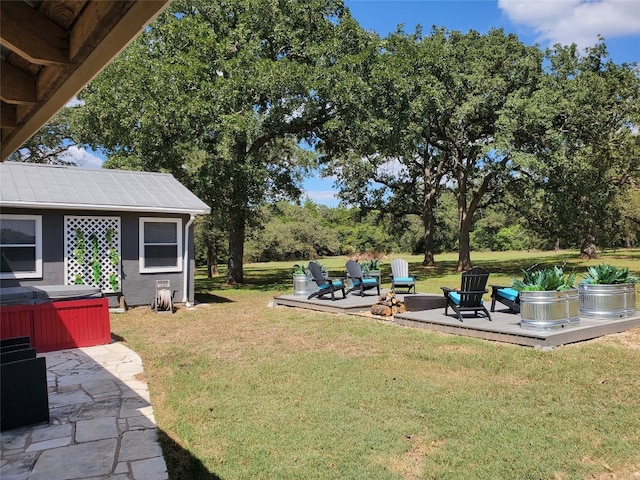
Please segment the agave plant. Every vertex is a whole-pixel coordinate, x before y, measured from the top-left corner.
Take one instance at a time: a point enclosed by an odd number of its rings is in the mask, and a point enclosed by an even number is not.
[[[378,259],[371,259],[360,263],[362,272],[366,275],[371,271],[381,270],[380,269],[380,265],[383,263]]]
[[[576,271],[566,276],[562,268],[556,267],[545,269],[535,269],[523,270],[524,276],[524,280],[513,279],[513,288],[520,291],[561,291],[573,289],[576,276]]]
[[[590,284],[615,284],[636,283],[640,280],[638,278],[630,274],[628,268],[620,268],[606,264],[602,264],[588,268],[586,276],[584,278],[583,283]]]
[[[292,274],[297,275],[302,274],[306,274],[306,268],[304,265],[300,264],[294,264],[292,268]]]

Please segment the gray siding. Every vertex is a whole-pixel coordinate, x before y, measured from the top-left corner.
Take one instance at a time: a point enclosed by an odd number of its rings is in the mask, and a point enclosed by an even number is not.
[[[127,305],[149,305],[155,295],[155,280],[169,280],[174,294],[173,298],[174,302],[181,302],[183,298],[183,272],[153,273],[140,273],[139,264],[139,217],[181,218],[183,222],[181,235],[184,246],[184,226],[189,219],[189,215],[182,215],[174,216],[162,214],[147,214],[141,215],[128,213],[121,215],[122,245],[122,269],[124,294]],[[190,250],[189,254],[192,265],[190,271],[192,277],[194,270],[193,235],[193,225],[190,229]],[[189,293],[189,301],[193,303],[193,281]]]
[[[73,211],[2,208],[2,214],[17,214],[42,215],[43,257],[43,279],[20,279],[0,280],[0,287],[16,286],[59,285],[64,284],[64,215],[85,216],[119,216],[121,221],[121,257],[122,293],[128,306],[148,305],[154,298],[156,280],[170,280],[174,302],[182,302],[184,293],[183,276],[185,272],[153,273],[139,273],[139,217],[182,218],[181,234],[184,247],[184,227],[189,220],[189,215],[177,215],[165,214],[92,211]],[[190,261],[189,300],[192,304],[194,300],[194,275],[195,267],[193,237],[193,224],[189,232],[189,255]],[[110,300],[110,306],[117,306],[117,299],[113,296]]]

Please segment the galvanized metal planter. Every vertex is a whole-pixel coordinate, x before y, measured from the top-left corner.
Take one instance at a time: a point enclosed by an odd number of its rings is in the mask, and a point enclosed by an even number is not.
[[[306,274],[293,274],[294,295],[308,295],[309,288],[309,279]]]
[[[582,283],[578,285],[579,295],[579,310],[580,316],[589,318],[606,319],[616,319],[634,316],[636,312],[636,288],[635,284],[628,283],[622,284],[590,284]]]
[[[558,329],[579,324],[579,314],[578,289],[573,289],[564,291],[520,291],[521,327],[531,329]]]

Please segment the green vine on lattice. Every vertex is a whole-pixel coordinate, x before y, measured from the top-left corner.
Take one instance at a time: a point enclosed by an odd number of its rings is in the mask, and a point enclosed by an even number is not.
[[[75,260],[78,265],[83,266],[85,262],[86,241],[84,233],[81,229],[77,228],[75,230],[76,243],[76,247],[73,252]]]
[[[113,238],[115,234],[115,230],[112,228],[108,228],[105,232],[105,239],[109,249],[108,253],[111,265],[116,269],[118,268],[119,264],[119,255],[117,250],[113,244]],[[118,281],[118,277],[116,273],[112,272],[109,276],[108,280],[111,287],[114,292],[118,291],[119,282]]]
[[[115,273],[111,273],[109,276],[109,282],[113,291],[116,292],[118,291],[119,284],[117,276]]]
[[[92,243],[92,272],[93,276],[94,284],[99,287],[102,271],[99,254],[99,240],[96,234],[92,233],[89,238]]]

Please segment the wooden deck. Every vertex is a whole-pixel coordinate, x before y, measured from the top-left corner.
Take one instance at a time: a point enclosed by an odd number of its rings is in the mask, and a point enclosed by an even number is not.
[[[598,320],[581,318],[578,325],[550,330],[521,328],[520,323],[520,315],[501,310],[491,313],[492,320],[482,317],[464,316],[461,323],[449,308],[449,315],[444,316],[444,308],[407,312],[396,315],[393,320],[395,324],[459,335],[540,348],[551,348],[566,344],[583,341],[640,327],[640,315],[616,320]],[[274,298],[273,305],[295,307],[331,313],[361,314],[368,313],[371,307],[377,300],[377,294],[370,293],[364,297],[349,294],[345,299],[340,298],[334,301],[328,295],[327,298],[307,300],[306,296],[284,295]],[[405,295],[397,295],[402,300]]]
[[[315,297],[309,300],[305,295],[283,295],[274,298],[274,305],[283,306],[295,307],[324,312],[335,313],[353,313],[369,311],[372,305],[377,302],[378,296],[375,290],[369,290],[363,298],[358,295],[348,294],[343,300],[341,292],[336,293],[336,301],[332,300],[330,294],[320,298]]]

